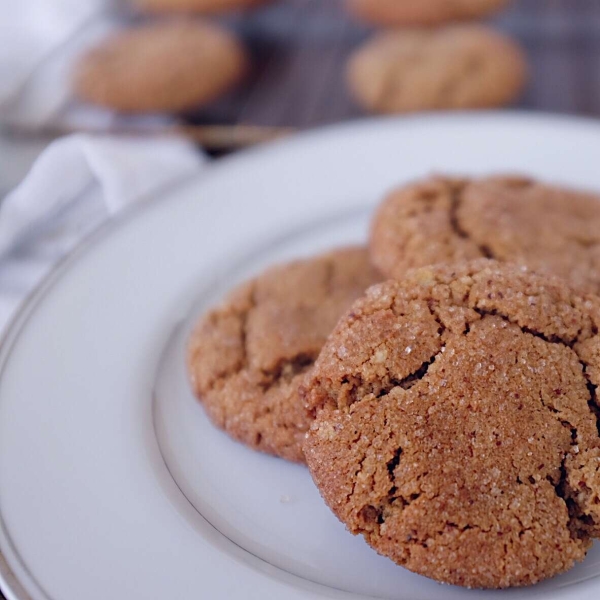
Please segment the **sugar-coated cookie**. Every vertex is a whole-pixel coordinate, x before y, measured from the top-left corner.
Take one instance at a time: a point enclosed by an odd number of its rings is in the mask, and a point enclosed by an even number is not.
[[[356,50],[349,60],[347,71],[348,84],[357,102],[368,111],[383,113],[398,113],[429,110],[499,107],[513,102],[521,93],[527,78],[526,60],[520,48],[514,41],[488,28],[472,25],[461,25],[432,30],[398,30],[381,33]]]
[[[81,58],[74,74],[74,89],[79,99],[122,112],[184,111],[210,102],[239,82],[246,70],[248,61],[242,44],[230,33],[218,25],[204,21],[171,19],[140,26],[111,36]]]
[[[310,370],[329,334],[342,314],[367,287],[381,279],[370,264],[365,248],[347,248],[317,257],[290,263],[272,268],[251,281],[237,288],[223,304],[201,319],[191,337],[188,349],[188,366],[193,388],[213,422],[234,438],[255,449],[280,456],[289,460],[303,462],[302,443],[310,422],[309,416],[298,396],[299,385]]]
[[[472,180],[435,177],[400,187],[384,200],[373,219],[370,237],[371,259],[386,277],[402,277],[407,269],[437,263],[448,263],[481,257],[515,262],[544,273],[552,273],[562,276],[574,286],[585,288],[596,293],[600,293],[600,196],[545,184],[523,177],[499,176]]]
[[[562,279],[538,275],[515,265],[482,259],[457,266],[428,267],[408,272],[401,281],[391,281],[371,287],[336,326],[301,390],[309,408],[317,413],[304,446],[308,467],[327,504],[352,533],[361,534],[376,551],[411,570],[442,582],[471,587],[494,588],[529,585],[563,572],[584,558],[594,538],[600,537],[600,408],[596,389],[600,381],[600,299],[572,292]]]

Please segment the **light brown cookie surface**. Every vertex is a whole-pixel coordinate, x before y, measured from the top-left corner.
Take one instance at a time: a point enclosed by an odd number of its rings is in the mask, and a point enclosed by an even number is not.
[[[302,391],[307,402],[317,415],[305,443],[305,456],[314,479],[328,505],[353,534],[361,533],[375,550],[411,570],[443,582],[472,587],[491,588],[528,585],[567,570],[584,557],[594,537],[600,537],[600,408],[595,388],[600,382],[600,300],[572,293],[560,279],[543,277],[514,266],[484,259],[460,265],[413,270],[400,282],[390,281],[370,288],[335,327]]]
[[[508,0],[367,0],[348,0],[347,4],[351,12],[361,19],[373,24],[387,26],[422,26],[438,25],[445,22],[479,18],[486,16],[503,8],[508,4]]]
[[[251,8],[268,2],[272,0],[131,0],[132,4],[142,11],[150,13],[184,13],[215,14],[240,9]]]
[[[349,87],[359,104],[367,110],[382,113],[398,113],[424,110],[484,108],[506,105],[516,99],[525,84],[527,70],[524,55],[514,42],[490,29],[479,26],[450,26],[436,30],[398,30],[380,34],[360,48],[352,55],[348,63],[347,76]]]
[[[327,337],[343,313],[366,288],[380,279],[370,264],[365,248],[347,248],[314,258],[275,267],[235,290],[226,302],[201,320],[191,337],[188,350],[188,366],[193,388],[214,423],[225,430],[234,438],[253,448],[294,461],[303,462],[302,442],[311,420],[298,396],[298,387],[316,359]]]
[[[196,20],[165,20],[124,31],[109,38],[82,57],[74,74],[73,85],[77,96],[85,101],[123,112],[182,111],[210,102],[237,83],[246,71],[247,61],[243,47],[232,34],[215,24]]]
[[[399,188],[384,200],[373,220],[370,238],[371,259],[386,277],[400,278],[410,268],[482,257],[519,263],[538,271],[562,276],[574,286],[600,293],[600,196],[542,184],[526,178],[510,177],[495,177],[476,180],[462,180],[435,177]]]

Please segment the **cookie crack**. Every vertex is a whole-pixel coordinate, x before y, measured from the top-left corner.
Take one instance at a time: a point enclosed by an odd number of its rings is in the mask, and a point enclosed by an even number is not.
[[[400,510],[404,510],[421,497],[421,492],[412,493],[408,496],[400,495],[396,495],[397,488],[393,485],[387,496],[382,499],[378,506],[371,504],[366,504],[360,509],[359,514],[366,524],[381,526],[385,523],[387,517],[386,510],[398,504],[402,505]],[[361,532],[365,533],[368,531],[364,529]]]
[[[375,525],[379,526],[385,523],[386,515],[386,510],[395,503],[400,502],[402,510],[420,497],[421,493],[414,493],[408,496],[401,495],[397,495],[398,488],[395,484],[395,471],[400,463],[401,457],[403,450],[400,446],[393,451],[392,457],[386,464],[387,471],[390,484],[389,490],[385,496],[381,498],[377,505],[371,504],[366,504],[359,509],[359,515],[367,527]],[[367,457],[365,455],[360,462],[356,471],[351,491],[346,498],[347,502],[354,493],[358,474],[362,471],[363,465]],[[367,529],[361,528],[362,533],[366,533]]]
[[[376,397],[379,398],[383,398],[390,394],[395,388],[401,388],[404,390],[409,390],[420,381],[425,378],[431,366],[441,354],[443,354],[445,350],[445,344],[431,358],[421,364],[420,368],[401,379],[397,379],[391,378],[389,385],[381,388]]]
[[[249,297],[249,305],[240,315],[242,320],[241,329],[241,343],[243,351],[242,363],[236,372],[238,373],[249,366],[248,332],[249,320],[250,314],[257,305],[256,292],[256,286],[252,285]]]
[[[389,480],[390,478],[391,487],[388,493],[388,500],[392,499],[397,490],[397,486],[395,484],[395,471],[400,463],[401,456],[402,452],[402,448],[398,446],[395,450],[391,459],[386,464]]]
[[[438,313],[438,305],[432,301],[428,301],[428,308],[431,315],[438,325],[438,335],[442,336],[446,331],[446,326],[442,321]]]
[[[451,521],[447,521],[445,524],[445,528],[457,530],[460,532],[463,532],[472,529],[478,529],[482,531],[487,531],[476,525],[467,524],[463,526],[459,526],[459,525]],[[438,532],[442,534],[442,531]]]
[[[527,333],[548,343],[556,344],[560,344],[573,350],[582,368],[582,373],[586,380],[586,384],[589,394],[588,404],[590,411],[596,419],[596,427],[600,438],[600,405],[598,401],[597,390],[597,386],[590,381],[587,371],[587,365],[580,357],[577,353],[575,346],[579,340],[577,335],[574,339],[569,341],[561,339],[557,336],[548,336],[542,333],[521,325],[510,320],[508,316],[502,314],[495,310],[487,310],[479,308],[473,308],[482,318],[486,316],[496,316],[507,322],[518,326],[523,333]],[[547,406],[541,397],[542,405],[553,412],[560,413],[556,409]]]
[[[568,482],[568,474],[566,466],[566,460],[571,455],[571,451],[563,453],[559,471],[560,475],[558,481],[554,481],[549,475],[545,478],[554,489],[556,494],[564,503],[567,509],[569,518],[568,525],[570,536],[573,540],[585,540],[589,539],[588,527],[594,525],[593,518],[582,511],[576,500],[578,492],[571,487]],[[579,359],[589,394],[588,405],[596,420],[596,426],[600,437],[600,411],[596,405],[596,386],[590,382],[586,370],[586,364]],[[542,405],[556,415],[562,426],[570,428],[571,437],[570,448],[577,450],[579,433],[577,428],[567,419],[561,416],[561,412],[553,407],[548,407],[541,397]]]
[[[271,369],[261,369],[261,374],[264,379],[258,384],[263,391],[266,392],[276,385],[281,382],[289,383],[295,377],[306,372],[315,362],[316,356],[305,353],[301,353],[293,357],[282,359]]]
[[[557,481],[548,475],[547,480],[554,489],[556,494],[565,504],[569,516],[568,529],[573,540],[585,540],[590,537],[586,530],[594,522],[589,515],[583,514],[575,499],[577,492],[569,487],[566,460],[572,454],[571,450],[564,453],[559,469],[560,476]],[[387,509],[396,504],[403,510],[419,498],[422,493],[414,493],[409,496],[398,494],[394,473],[401,460],[402,448],[396,448],[391,459],[386,464],[390,485],[387,494],[377,506],[370,504],[361,507],[361,516],[369,526],[379,526],[385,522]],[[486,316],[496,316],[519,327],[522,332],[539,338],[548,343],[561,344],[572,349],[577,340],[566,341],[556,336],[549,336],[511,321],[509,317],[494,310],[474,309],[482,318]],[[418,370],[401,380],[392,381],[393,387],[379,394],[380,397],[386,395],[397,386],[408,390],[427,374],[429,367],[444,350],[444,345],[436,354],[422,364]],[[540,395],[540,405],[565,427],[569,428],[571,437],[570,446],[575,447],[578,443],[578,429],[565,416],[563,412],[550,404]],[[591,383],[585,371],[586,365],[577,357],[582,366],[590,398],[588,402],[591,411],[596,417],[596,421],[600,437],[600,406],[597,406],[596,386]],[[456,524],[448,522],[445,528],[458,529],[460,533],[478,526],[470,524],[460,527]],[[432,315],[440,327],[440,334],[446,330],[436,311],[434,306],[430,304],[429,308]],[[519,537],[523,536],[529,529],[520,521]],[[366,457],[359,463],[357,474],[361,472]],[[530,475],[528,479],[532,485],[536,482]],[[424,543],[426,541],[415,539],[415,543]],[[354,494],[355,484],[348,498]],[[443,534],[443,530],[436,534]]]
[[[445,350],[445,345],[442,345],[440,349],[432,356],[421,364],[416,371],[414,371],[401,379],[391,377],[384,382],[379,379],[378,382],[369,382],[364,380],[360,373],[360,369],[371,360],[377,348],[361,364],[356,367],[356,373],[348,374],[341,378],[341,384],[344,386],[351,386],[348,390],[348,396],[351,400],[350,405],[358,404],[365,398],[359,398],[358,394],[361,390],[365,396],[372,394],[379,398],[383,398],[393,391],[394,389],[399,387],[405,390],[409,389],[426,376],[429,368],[435,361]],[[441,337],[445,331],[444,325],[430,307],[431,315],[439,325],[438,334]]]
[[[377,397],[380,398],[386,396],[394,389],[398,387],[408,390],[421,380],[425,378],[430,367],[440,355],[444,353],[445,349],[445,343],[432,357],[422,363],[417,370],[400,380],[392,378],[390,381],[391,385],[380,392]],[[428,305],[429,313],[438,325],[438,334],[441,338],[447,329],[436,312],[434,304],[430,302]]]
[[[566,461],[571,452],[564,452],[559,469],[560,476],[558,481],[554,481],[550,476],[545,477],[552,486],[557,496],[565,503],[569,516],[568,528],[572,539],[577,540],[585,540],[590,538],[585,526],[593,525],[593,519],[582,512],[575,499],[577,492],[568,485],[568,475],[566,467]],[[590,381],[586,364],[577,354],[574,347],[578,340],[576,336],[574,340],[567,341],[555,336],[548,336],[539,332],[512,322],[508,316],[493,311],[476,308],[474,309],[481,317],[488,316],[496,316],[507,322],[517,325],[523,332],[539,338],[548,343],[561,344],[573,350],[582,368],[582,373],[586,381],[586,386],[589,393],[588,405],[591,413],[595,417],[597,430],[600,438],[600,406],[598,406],[597,387]],[[571,437],[571,448],[578,446],[578,429],[564,415],[561,411],[547,404],[540,394],[540,401],[545,410],[549,411],[561,425],[570,429]]]
[[[559,470],[560,475],[558,481],[554,481],[549,474],[546,479],[554,489],[556,495],[564,502],[567,509],[569,518],[568,525],[570,536],[573,540],[586,540],[590,537],[587,528],[594,523],[592,517],[584,513],[575,499],[579,493],[568,484],[568,474],[566,466],[566,461],[573,451],[577,452],[579,433],[577,428],[554,407],[548,406],[540,395],[541,404],[553,414],[563,427],[567,427],[570,431],[571,439],[570,444],[571,450],[563,454]],[[594,405],[596,394],[596,387],[589,381],[585,372],[585,365],[580,359],[579,361],[583,368],[583,373],[587,381],[586,385],[590,395],[588,403],[591,412],[596,418],[596,426],[600,435],[600,411],[596,412]]]
[[[592,383],[589,379],[589,377],[586,371],[587,367],[584,362],[580,360],[580,364],[582,365],[584,374],[586,378],[588,391],[590,395],[590,398],[588,402],[589,407],[596,420],[596,428],[600,439],[600,405],[598,401],[597,390],[597,386]]]
[[[426,532],[426,538],[419,534],[417,530],[413,529],[406,537],[404,541],[409,544],[422,546],[427,549],[429,541],[433,541],[437,539],[450,531],[455,531],[460,536],[467,531],[472,530],[477,530],[482,533],[487,534],[491,532],[493,528],[486,528],[473,523],[468,523],[464,525],[461,525],[449,520],[444,522],[442,526],[433,531]],[[520,531],[520,535],[531,528],[526,528]]]
[[[401,379],[389,377],[389,373],[375,381],[365,381],[361,374],[362,369],[385,343],[383,342],[373,349],[369,356],[353,368],[353,372],[344,374],[340,380],[341,386],[346,388],[344,394],[347,400],[345,407],[356,404],[360,404],[364,397],[372,394],[379,399],[386,396],[397,387],[408,390],[427,375],[429,368],[445,350],[444,344],[430,358],[426,360],[414,371]],[[430,315],[438,325],[437,334],[442,340],[446,328],[436,311],[436,307],[433,302],[428,302],[427,305]],[[390,305],[376,312],[391,311],[397,317],[408,316],[397,310],[394,306]],[[316,415],[316,409],[312,409],[312,413]]]
[[[270,368],[263,368],[256,371],[261,379],[256,385],[265,393],[281,382],[289,383],[294,377],[307,371],[315,362],[317,355],[309,353],[299,353],[291,357],[281,359]],[[240,345],[242,350],[240,359],[236,364],[226,371],[215,376],[206,390],[209,393],[222,386],[224,381],[246,370],[250,370],[250,352],[248,343],[250,314],[258,304],[256,293],[256,287],[252,286],[247,298],[247,305],[235,313],[240,323]]]
[[[253,284],[247,298],[248,304],[242,308],[229,313],[216,312],[212,314],[210,318],[217,321],[221,318],[231,316],[239,322],[240,326],[239,340],[242,351],[242,356],[236,361],[235,365],[230,366],[224,371],[212,374],[203,389],[202,393],[211,393],[222,388],[226,380],[231,377],[238,374],[249,366],[248,331],[249,315],[257,303],[255,295],[255,287]]]
[[[465,189],[465,184],[458,184],[450,186],[450,196],[449,219],[450,226],[454,234],[459,238],[468,240],[473,243],[484,258],[493,259],[495,258],[493,253],[487,245],[478,243],[462,226],[459,220],[458,215],[462,202],[463,198],[462,196]]]
[[[565,340],[557,336],[549,336],[520,324],[514,321],[512,321],[508,315],[503,314],[496,310],[484,309],[477,307],[472,308],[482,319],[486,316],[494,316],[499,318],[508,323],[518,326],[524,334],[526,333],[543,340],[548,343],[555,344],[561,344],[569,348],[573,349],[574,345],[580,340],[576,338],[572,340]]]
[[[546,478],[554,488],[556,494],[564,503],[567,509],[569,519],[567,524],[571,539],[580,541],[589,539],[589,534],[586,526],[593,525],[593,521],[589,515],[584,515],[574,498],[575,493],[568,484],[568,475],[565,463],[568,453],[565,453],[560,466],[560,476],[558,482],[554,482],[548,475]]]
[[[260,369],[260,373],[263,379],[258,385],[266,393],[280,381],[290,382],[295,376],[304,372],[314,364],[317,356],[306,353],[300,353],[291,357],[280,359],[273,367],[266,369]],[[250,351],[248,345],[248,329],[250,316],[254,308],[259,304],[256,295],[256,286],[252,286],[248,299],[248,305],[239,314],[241,321],[241,345],[243,349],[243,356],[237,369],[230,373],[224,375],[219,379],[223,379],[250,368]],[[332,277],[332,271],[333,265],[330,265],[330,269],[326,276],[327,286]]]
[[[401,380],[396,380],[392,379],[393,387],[383,395],[389,394],[395,387],[399,387],[407,391],[415,385],[426,376],[430,367],[435,361],[438,356],[443,353],[445,346],[443,346],[432,358],[422,364],[417,370]]]

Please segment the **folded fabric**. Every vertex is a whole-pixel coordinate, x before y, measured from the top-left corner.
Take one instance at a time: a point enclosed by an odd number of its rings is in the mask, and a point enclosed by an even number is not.
[[[79,134],[60,139],[52,143],[38,159],[23,182],[0,203],[0,331],[23,298],[40,280],[58,260],[93,229],[123,208],[197,171],[206,163],[206,159],[191,143],[175,138],[153,139],[98,137]]]
[[[97,130],[141,125],[151,127],[172,124],[173,118],[167,115],[126,116],[75,101],[71,89],[71,78],[74,65],[83,52],[123,25],[127,11],[127,3],[118,0],[2,0],[3,17],[0,21],[0,37],[2,44],[0,57],[0,124],[7,124],[17,131],[24,129],[30,132],[48,125]],[[0,150],[11,159],[0,164],[0,196],[17,184],[43,145],[41,140],[4,137],[0,142]]]
[[[34,156],[40,155],[21,184],[0,203],[0,330],[23,298],[61,257],[101,223],[127,205],[199,169],[206,159],[191,143],[175,138],[152,139],[101,137],[74,135],[55,141],[40,154],[43,145],[12,142],[9,137],[2,140],[2,149],[10,158],[0,170],[0,190],[18,183]],[[2,49],[0,56],[0,121],[31,130],[46,124],[87,125],[97,128],[130,124],[130,119],[108,111],[82,105],[72,101],[70,86],[71,69],[81,52],[117,27],[127,6],[120,0],[5,0],[0,30]],[[160,114],[133,118],[136,123],[149,121],[151,125],[171,123],[172,118]]]

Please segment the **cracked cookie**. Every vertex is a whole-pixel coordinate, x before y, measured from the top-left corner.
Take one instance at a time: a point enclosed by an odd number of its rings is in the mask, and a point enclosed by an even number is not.
[[[570,284],[596,293],[600,292],[600,196],[546,185],[526,178],[497,177],[474,180],[449,179],[436,177],[403,187],[391,193],[380,207],[372,223],[369,247],[372,261],[386,277],[399,278],[409,269],[437,263],[449,263],[482,257],[518,263],[540,272],[559,275],[568,280]]]
[[[344,311],[372,284],[381,279],[370,264],[365,248],[346,248],[313,258],[294,262],[272,268],[256,278],[238,287],[223,304],[201,319],[191,337],[188,348],[188,369],[194,391],[201,401],[212,421],[235,439],[255,449],[280,456],[292,461],[305,462],[301,446],[310,421],[298,394],[299,385],[312,366],[329,334]]]
[[[123,112],[181,111],[211,102],[236,84],[243,76],[247,68],[247,58],[241,43],[229,32],[215,23],[197,20],[170,19],[136,27],[111,36],[82,57],[75,69],[73,85],[76,94],[81,100]]]
[[[421,0],[417,2],[413,0],[347,0],[348,9],[360,19],[376,25],[391,26],[427,26],[438,25],[446,22],[469,19],[482,18],[502,9],[508,4],[508,0]]]
[[[525,57],[515,42],[487,28],[473,25],[462,25],[433,30],[401,30],[382,33],[358,49],[350,58],[347,70],[348,85],[356,100],[366,110],[382,113],[394,113],[441,109],[489,108],[508,104],[517,98],[525,84],[527,71]]]
[[[482,259],[455,266],[436,266],[410,271],[401,282],[391,280],[370,288],[337,325],[323,349],[301,392],[308,406],[316,415],[303,446],[309,469],[327,504],[352,533],[361,534],[374,549],[410,570],[442,582],[471,587],[494,588],[529,585],[567,570],[584,558],[593,538],[600,537],[600,412],[596,390],[600,382],[600,299],[572,292],[560,278],[539,276],[523,267]]]

